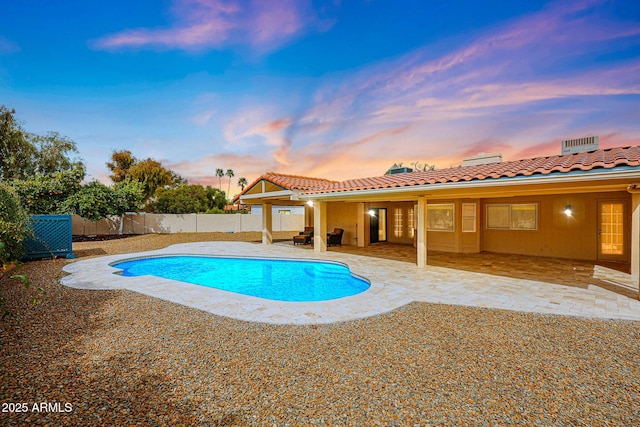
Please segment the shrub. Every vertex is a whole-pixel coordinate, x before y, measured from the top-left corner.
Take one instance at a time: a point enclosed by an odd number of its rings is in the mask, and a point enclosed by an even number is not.
[[[3,245],[0,249],[0,260],[3,264],[20,258],[23,253],[22,244],[25,238],[32,235],[31,222],[21,205],[17,196],[10,187],[0,182],[0,241]]]
[[[17,261],[23,253],[23,248],[22,244],[25,238],[32,235],[31,223],[29,218],[24,211],[17,196],[11,188],[0,182],[0,280],[6,275],[10,275],[10,278],[20,282],[29,289],[30,283],[27,277],[20,272],[20,265]],[[13,313],[5,308],[5,298],[0,295],[0,311],[2,319]],[[37,302],[37,296],[43,291],[38,287],[38,294],[33,297],[33,302]]]
[[[222,210],[226,202],[224,193],[209,186],[205,187],[198,185],[190,185],[184,184],[174,188],[160,188],[156,191],[155,196],[156,200],[153,206],[155,212],[160,213],[180,214],[209,212],[213,210]]]

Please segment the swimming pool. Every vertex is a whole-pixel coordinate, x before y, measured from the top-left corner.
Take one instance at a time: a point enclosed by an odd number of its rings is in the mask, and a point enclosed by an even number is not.
[[[352,274],[347,266],[343,264],[322,261],[251,258],[237,258],[210,256],[182,256],[162,256],[127,260],[114,263],[111,266],[122,270],[122,276],[155,276],[267,299],[285,301],[322,301],[346,297],[363,292],[371,286],[369,282]]]

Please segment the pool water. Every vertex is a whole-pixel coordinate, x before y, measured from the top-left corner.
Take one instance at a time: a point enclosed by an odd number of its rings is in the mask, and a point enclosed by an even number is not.
[[[318,301],[336,299],[361,293],[371,287],[368,282],[351,274],[349,268],[345,265],[327,262],[295,260],[214,257],[200,256],[164,256],[131,260],[111,264],[114,268],[122,269],[122,276],[156,276],[267,299],[286,301]]]

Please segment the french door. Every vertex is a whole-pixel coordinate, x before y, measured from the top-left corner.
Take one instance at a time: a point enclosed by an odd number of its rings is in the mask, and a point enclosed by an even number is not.
[[[626,230],[627,226],[626,203],[623,201],[598,201],[598,260],[607,261],[627,261],[627,253]]]

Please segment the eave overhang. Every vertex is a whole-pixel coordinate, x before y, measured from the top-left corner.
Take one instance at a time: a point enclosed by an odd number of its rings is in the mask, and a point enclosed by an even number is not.
[[[640,183],[640,167],[619,167],[614,170],[610,169],[595,169],[587,171],[576,171],[564,173],[512,177],[506,178],[490,178],[478,180],[439,183],[371,189],[302,194],[298,197],[302,200],[350,201],[363,200],[408,200],[418,196],[425,196],[429,198],[462,197],[472,198],[481,197],[509,196],[529,194],[548,194],[609,191],[626,191],[628,184]]]

